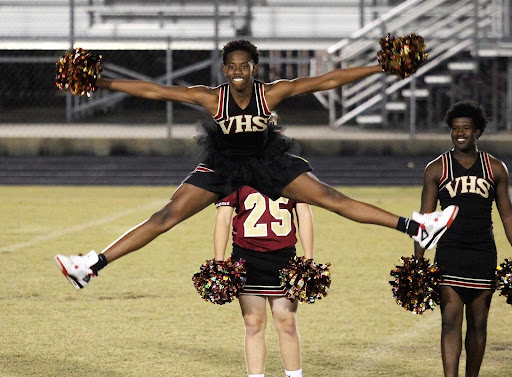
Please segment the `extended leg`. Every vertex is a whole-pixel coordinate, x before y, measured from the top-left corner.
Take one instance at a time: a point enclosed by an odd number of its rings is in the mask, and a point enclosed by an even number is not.
[[[374,224],[396,229],[399,218],[398,216],[369,204],[355,200],[350,198],[326,184],[319,181],[310,173],[304,173],[287,185],[282,191],[282,195],[286,197],[318,206],[331,211],[351,220],[362,223]]]
[[[111,244],[102,252],[109,263],[131,252],[141,248],[163,233],[167,231],[179,223],[192,216],[200,211],[215,201],[218,196],[213,193],[192,185],[184,183],[175,191],[168,203],[162,209],[155,213],[147,220],[136,226],[125,233],[119,238]]]

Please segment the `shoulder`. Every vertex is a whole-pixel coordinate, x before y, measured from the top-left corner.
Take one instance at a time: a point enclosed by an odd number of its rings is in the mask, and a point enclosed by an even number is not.
[[[508,185],[509,174],[508,169],[505,163],[502,161],[487,153],[484,154],[488,157],[488,160],[492,171],[492,173],[497,180],[505,180]]]
[[[444,160],[443,156],[447,154],[443,154],[432,160],[428,163],[427,164],[425,168],[425,174],[433,175],[437,175],[440,177],[443,171]]]

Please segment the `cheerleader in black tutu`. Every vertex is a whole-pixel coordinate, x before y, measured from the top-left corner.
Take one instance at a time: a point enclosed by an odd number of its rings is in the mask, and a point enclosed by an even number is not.
[[[54,258],[62,272],[77,289],[83,288],[98,271],[109,263],[144,246],[160,235],[243,185],[251,185],[259,191],[273,199],[281,196],[298,201],[319,206],[351,220],[367,224],[375,224],[404,232],[425,246],[432,247],[447,227],[455,212],[451,208],[428,219],[422,224],[396,215],[369,204],[352,199],[315,178],[311,173],[311,167],[307,161],[289,152],[283,153],[286,149],[276,129],[268,126],[272,112],[281,101],[294,96],[333,89],[383,71],[380,65],[345,69],[337,69],[319,76],[263,83],[255,79],[258,72],[259,53],[255,45],[246,40],[236,40],[225,44],[222,53],[223,63],[222,70],[228,82],[217,87],[199,86],[164,86],[149,82],[133,80],[110,80],[99,78],[95,83],[98,87],[122,92],[144,98],[187,103],[203,107],[213,118],[215,127],[212,131],[215,135],[217,145],[176,190],[167,204],[145,221],[129,230],[99,254],[93,251],[83,256],[70,256],[58,255]]]

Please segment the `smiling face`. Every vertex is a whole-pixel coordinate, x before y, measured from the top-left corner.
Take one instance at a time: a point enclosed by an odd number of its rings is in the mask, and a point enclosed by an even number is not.
[[[222,66],[223,74],[227,77],[230,87],[238,91],[248,90],[250,87],[252,91],[253,78],[257,74],[258,68],[251,60],[250,53],[243,51],[233,51],[227,56],[226,63]]]
[[[455,150],[458,150],[462,152],[468,152],[466,151],[476,150],[477,141],[481,133],[480,129],[476,129],[474,124],[472,118],[464,117],[456,118],[452,119],[451,133],[451,137]]]

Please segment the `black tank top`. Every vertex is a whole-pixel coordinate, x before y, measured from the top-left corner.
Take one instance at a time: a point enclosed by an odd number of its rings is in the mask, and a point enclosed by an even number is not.
[[[229,85],[225,84],[219,86],[220,94],[217,114],[213,118],[217,124],[220,142],[224,152],[231,155],[240,156],[257,154],[264,146],[267,134],[267,127],[271,112],[268,108],[264,94],[264,84],[256,79],[253,84],[253,90],[249,104],[244,110],[240,108],[231,95]]]
[[[442,209],[452,204],[459,206],[459,212],[453,224],[440,241],[439,245],[458,241],[481,243],[494,242],[492,219],[492,204],[495,198],[495,182],[490,163],[488,154],[480,151],[474,164],[468,170],[453,157],[453,150],[442,154],[443,172],[439,184],[439,199]]]

